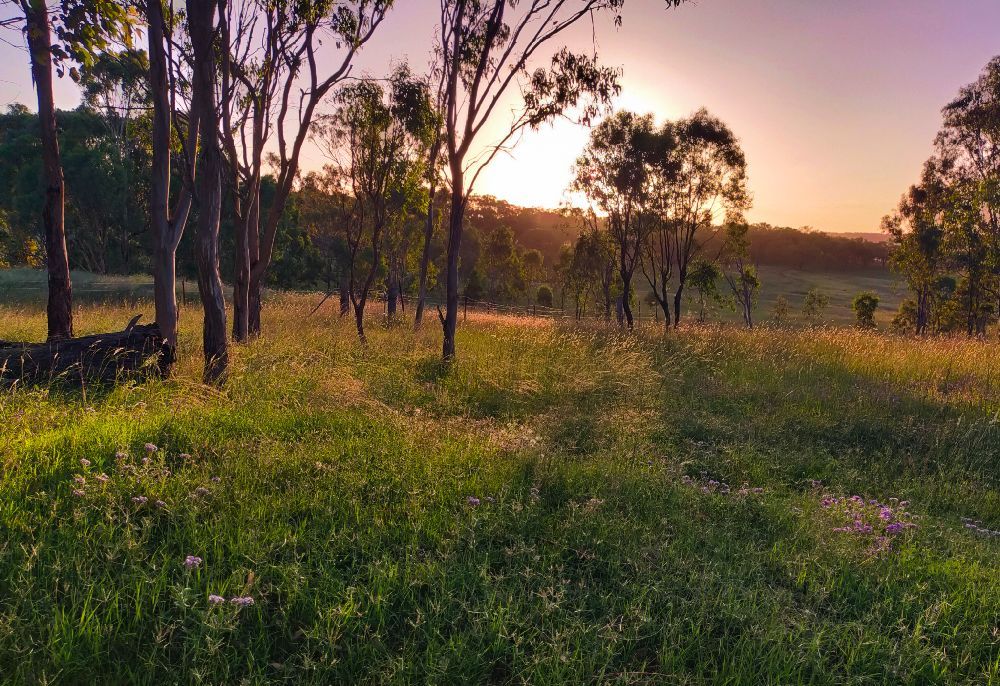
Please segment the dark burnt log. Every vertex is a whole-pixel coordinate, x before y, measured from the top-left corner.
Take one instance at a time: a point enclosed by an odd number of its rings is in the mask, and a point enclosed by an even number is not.
[[[55,382],[76,385],[87,383],[113,383],[123,378],[161,376],[173,360],[157,324],[137,325],[138,315],[120,332],[104,333],[37,344],[18,342],[0,341],[0,382],[4,385],[20,383],[30,384]]]

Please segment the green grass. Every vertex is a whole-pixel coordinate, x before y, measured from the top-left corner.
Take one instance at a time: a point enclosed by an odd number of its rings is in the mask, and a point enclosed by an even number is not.
[[[181,364],[172,380],[79,392],[56,388],[6,391],[0,399],[0,679],[5,683],[107,683],[980,684],[1000,684],[1000,540],[966,528],[963,517],[1000,530],[1000,366],[993,342],[903,339],[852,330],[689,328],[665,336],[653,325],[631,336],[540,321],[474,316],[459,328],[460,361],[449,369],[437,362],[441,337],[432,323],[419,335],[372,321],[367,348],[327,310],[308,318],[314,297],[280,296],[265,309],[265,337],[235,351],[231,376],[221,392],[200,385],[198,310],[182,311]],[[912,524],[876,550],[876,535],[834,532],[854,519],[822,498],[855,494],[899,508],[891,498],[907,500]],[[37,307],[0,308],[0,338],[42,338],[45,320]],[[76,318],[81,333],[121,326],[134,309],[85,304]],[[253,597],[251,607],[209,604],[209,594]],[[863,518],[882,531],[876,506],[864,506]],[[184,569],[188,554],[204,559],[199,569]],[[143,465],[144,443],[159,447]]]
[[[761,286],[754,316],[757,322],[773,322],[774,307],[779,297],[785,297],[790,315],[785,325],[804,326],[809,324],[802,315],[801,309],[806,293],[814,287],[827,296],[829,303],[821,317],[822,322],[829,325],[849,326],[856,322],[856,317],[852,309],[852,302],[855,296],[864,291],[874,292],[881,298],[875,320],[886,329],[907,294],[897,275],[886,269],[871,269],[830,272],[822,272],[763,265],[758,270]],[[742,315],[727,302],[732,299],[725,282],[719,281],[720,294],[729,300],[721,304],[713,303],[706,315],[706,321],[742,322]],[[637,290],[641,294],[643,320],[654,318],[653,309],[647,302],[648,286],[639,273],[635,282]],[[695,295],[689,288],[684,307],[688,317],[697,318]]]

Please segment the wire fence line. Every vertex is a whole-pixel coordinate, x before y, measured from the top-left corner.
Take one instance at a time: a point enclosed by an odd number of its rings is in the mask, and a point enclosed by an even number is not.
[[[609,318],[601,307],[596,307],[591,310],[582,310],[579,317],[574,310],[536,304],[522,304],[500,303],[460,296],[459,301],[460,312],[459,319],[464,320],[470,314],[494,314],[511,316],[583,321],[618,321],[614,307]],[[633,320],[637,322],[664,324],[662,312],[658,307],[636,303],[633,310]],[[367,309],[388,313],[388,300],[382,293],[369,301]],[[443,313],[447,302],[429,297],[424,299],[425,315],[429,311],[436,314],[439,308]],[[418,298],[410,295],[399,296],[400,311],[404,314],[416,308]],[[323,294],[313,311],[317,310],[329,300],[339,304],[338,292]]]
[[[601,305],[583,309],[578,317],[573,308],[546,306],[535,303],[529,304],[502,303],[471,298],[463,295],[460,299],[460,320],[470,313],[502,314],[512,316],[589,321],[602,321],[608,319]],[[153,281],[137,281],[118,283],[82,283],[74,288],[74,295],[84,302],[112,302],[126,305],[137,306],[153,297]],[[48,287],[44,282],[36,283],[4,283],[0,289],[0,295],[11,296],[15,301],[26,302],[40,301]],[[179,277],[177,282],[176,291],[179,305],[183,307],[198,304],[197,283],[190,283],[187,277]],[[636,322],[663,322],[662,312],[659,307],[637,301],[633,309],[633,317]],[[335,307],[339,306],[339,291],[322,292],[306,291],[317,294],[317,302],[311,313],[316,312],[329,302]],[[383,292],[374,295],[369,301],[367,310],[388,312],[388,300]],[[416,307],[417,297],[410,295],[402,295],[399,300],[401,311],[405,313]],[[445,309],[445,301],[428,296],[425,300],[425,311],[436,312],[437,308]],[[616,312],[613,304],[610,319],[616,322]]]

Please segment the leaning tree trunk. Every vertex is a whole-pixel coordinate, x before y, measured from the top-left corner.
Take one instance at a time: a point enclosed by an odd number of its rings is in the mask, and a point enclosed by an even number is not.
[[[625,322],[630,330],[634,328],[634,320],[630,302],[632,290],[631,283],[631,275],[627,276],[623,275],[623,281],[622,306]]]
[[[452,192],[447,251],[446,298],[446,311],[442,322],[443,328],[443,341],[442,358],[447,361],[454,360],[456,353],[456,344],[455,339],[457,326],[459,302],[458,283],[458,265],[465,207],[464,194],[464,179],[461,165],[452,165]]]
[[[30,56],[32,76],[36,87],[45,188],[45,197],[42,215],[45,237],[48,284],[47,318],[49,341],[73,337],[72,291],[64,224],[64,183],[58,139],[53,92],[51,32],[48,11],[44,0],[28,0],[25,6],[27,40]]]
[[[204,378],[209,383],[221,382],[228,365],[228,346],[225,303],[219,268],[218,242],[222,200],[222,187],[221,183],[222,163],[219,145],[219,117],[216,100],[216,50],[214,46],[214,4],[200,0],[188,4],[192,51],[194,56],[193,95],[201,120],[201,163],[197,182],[198,218],[197,259],[199,291],[204,311],[203,340],[205,361]]]

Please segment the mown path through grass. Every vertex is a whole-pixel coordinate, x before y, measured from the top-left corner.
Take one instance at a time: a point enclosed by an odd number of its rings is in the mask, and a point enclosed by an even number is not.
[[[185,311],[180,368],[174,381],[100,391],[22,390],[0,396],[0,672],[4,683],[335,683],[1000,684],[1000,534],[1000,441],[997,344],[959,341],[912,341],[844,330],[803,332],[691,329],[664,336],[657,329],[624,338],[606,330],[565,330],[546,323],[481,318],[460,328],[461,361],[449,370],[437,363],[439,332],[371,326],[369,347],[358,346],[349,323],[327,316],[306,317],[311,301],[285,295],[267,310],[266,338],[236,351],[232,376],[221,393],[199,385],[196,313]],[[0,334],[40,335],[45,323],[37,311],[0,310]],[[125,310],[92,307],[78,319],[97,331],[126,317]]]

